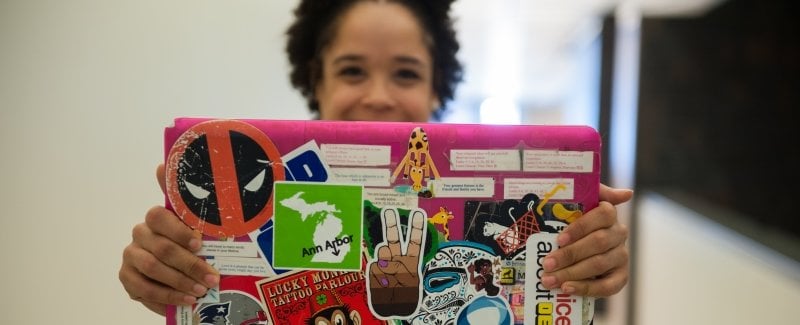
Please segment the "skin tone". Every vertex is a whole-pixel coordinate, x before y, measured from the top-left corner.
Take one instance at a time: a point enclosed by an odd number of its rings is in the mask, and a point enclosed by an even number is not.
[[[430,117],[437,99],[432,86],[433,61],[424,40],[423,31],[412,14],[399,4],[366,2],[358,4],[342,16],[336,38],[323,53],[323,75],[315,90],[315,97],[320,105],[320,118],[327,120],[358,120],[427,122]]]
[[[314,94],[320,106],[320,118],[328,120],[356,120],[428,122],[439,101],[432,87],[433,62],[422,29],[409,10],[399,4],[367,1],[354,5],[342,18],[335,37],[322,54],[323,72]],[[119,278],[131,298],[140,302],[150,309],[163,315],[167,304],[180,305],[192,304],[210,288],[219,284],[219,274],[195,254],[201,247],[201,236],[182,223],[178,217],[162,206],[155,206],[146,213],[145,222],[134,226],[131,243],[125,248]],[[627,228],[617,221],[615,206],[631,199],[633,192],[625,189],[614,189],[601,184],[599,206],[565,228],[557,239],[561,248],[544,259],[543,285],[549,288],[559,287],[567,293],[591,296],[608,296],[619,292],[628,280]],[[164,164],[157,166],[156,177],[163,193],[165,187]]]

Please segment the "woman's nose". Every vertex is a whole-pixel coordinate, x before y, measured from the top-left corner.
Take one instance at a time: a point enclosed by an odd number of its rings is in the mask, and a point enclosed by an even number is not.
[[[394,106],[395,102],[391,91],[389,82],[381,79],[376,79],[371,82],[362,102],[366,107],[377,110],[386,110],[390,109]]]

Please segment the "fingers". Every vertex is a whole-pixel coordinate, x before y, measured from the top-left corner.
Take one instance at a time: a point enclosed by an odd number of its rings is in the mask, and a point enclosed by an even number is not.
[[[134,242],[151,254],[158,264],[162,264],[199,283],[208,288],[216,286],[219,280],[217,271],[192,252],[200,249],[201,243],[200,234],[192,230],[178,219],[174,214],[162,207],[155,207],[148,212],[145,224],[138,225],[134,230]],[[174,287],[186,283],[182,280],[178,282],[175,275],[167,272],[162,268],[156,266],[148,276],[155,280]]]
[[[607,297],[618,293],[627,284],[629,272],[627,268],[619,268],[614,270],[606,276],[591,280],[584,281],[566,282],[562,285],[562,291],[567,292],[567,291],[572,292],[571,294],[596,297]]]
[[[600,297],[607,297],[615,294],[621,291],[623,287],[628,283],[629,271],[627,267],[619,267],[611,270],[605,275],[588,280],[580,281],[572,281],[564,282],[561,286],[562,291],[572,294],[585,296]]]
[[[146,251],[132,244],[127,247],[123,254],[124,263],[119,273],[119,278],[131,298],[143,303],[151,309],[162,314],[165,313],[162,306],[167,304],[180,305],[188,305],[196,302],[196,297],[202,296],[206,291],[205,287],[198,285],[190,278],[183,276],[158,261]],[[156,281],[151,278],[150,274],[154,274],[156,278],[169,278],[168,280]],[[170,282],[177,283],[170,286]]]
[[[166,194],[166,186],[165,165],[162,163],[157,166],[156,175],[159,185],[162,191],[162,193]]]
[[[419,257],[423,244],[426,222],[425,214],[418,210],[416,210],[411,213],[410,219],[411,229],[409,234],[409,238],[407,250],[407,256],[412,257]]]
[[[202,242],[200,233],[193,230],[181,221],[175,214],[163,207],[158,206],[150,209],[145,216],[146,230],[150,231],[159,235],[167,238],[194,252],[199,250]]]
[[[397,272],[393,274],[386,273],[384,269],[377,263],[372,263],[369,268],[368,290],[369,303],[375,313],[383,317],[410,316],[417,308],[419,300],[419,278],[417,274],[408,272],[400,272],[402,265],[396,261],[394,265],[387,265],[387,267],[394,267]]]
[[[173,256],[180,254],[176,248],[179,247],[167,239],[160,236],[151,236],[149,240],[156,243],[146,246],[151,250],[143,249],[134,249],[138,246],[132,246],[124,252],[124,258],[133,262],[133,266],[141,273],[145,276],[166,285],[196,296],[203,296],[207,288],[197,282],[203,283],[206,282],[202,274],[198,280],[194,280],[191,276],[192,272],[184,270],[187,268],[195,269],[206,263],[202,259],[190,253],[185,257],[187,265],[192,265],[184,268],[174,265],[174,260],[181,260]],[[175,252],[166,252],[171,249]]]
[[[133,299],[139,301],[146,307],[150,310],[163,316],[166,316],[166,305],[147,301],[143,301],[139,299]]]
[[[604,253],[619,246],[624,246],[628,236],[628,230],[626,226],[616,222],[614,206],[602,201],[600,206],[583,216],[567,227],[557,238],[560,248],[544,259],[545,272],[552,272],[571,265],[595,255]],[[573,243],[572,238],[578,238]],[[603,272],[597,272],[596,276]]]
[[[391,261],[394,257],[391,251],[387,245],[381,245],[377,250],[376,256],[377,256],[378,261]]]
[[[609,234],[610,238],[612,244],[618,242],[627,240],[627,228],[623,225],[619,224],[615,205],[624,203],[632,198],[633,191],[626,189],[617,189],[601,184],[600,193],[600,201],[598,206],[573,222],[558,235],[557,242],[559,246],[564,247],[582,239],[597,230],[614,227],[615,232]],[[576,249],[570,249],[560,254],[569,254]],[[577,252],[573,255],[580,260],[581,255]],[[601,234],[599,240],[604,240],[605,236]],[[600,242],[598,246],[603,246],[604,242]],[[598,243],[587,244],[584,245],[594,245]],[[562,266],[568,264],[558,263]]]
[[[616,209],[611,203],[602,201],[598,206],[587,213],[570,224],[558,235],[557,240],[559,246],[563,247],[583,238],[589,234],[600,229],[608,228],[617,224]]]
[[[195,303],[197,297],[204,295],[208,288],[216,286],[219,281],[218,272],[188,249],[196,250],[200,248],[200,237],[168,210],[162,207],[156,207],[147,212],[146,222],[133,227],[132,242],[123,252],[123,262],[119,275],[120,280],[132,299],[142,302],[147,308],[160,313],[164,312],[163,304],[184,305]]]
[[[630,200],[633,195],[633,191],[629,189],[621,189],[613,188],[603,184],[600,185],[599,197],[600,201],[605,201],[609,202],[613,205],[618,205],[626,202]]]
[[[401,258],[394,261],[376,261],[370,264],[369,268],[370,274],[378,280],[372,283],[374,284],[379,284],[383,287],[390,286],[406,286],[415,285],[418,281],[418,272],[411,267],[413,261],[408,258]]]
[[[166,238],[153,232],[145,223],[136,226],[133,231],[133,241],[123,250],[123,262],[119,272],[119,279],[131,298],[141,302],[149,309],[161,314],[165,313],[165,305],[169,304],[178,305],[185,305],[195,303],[197,297],[204,295],[207,291],[206,287],[162,261],[152,252],[159,250],[152,247],[176,247],[201,262],[200,258]],[[161,249],[159,255],[169,255],[172,253],[163,253],[170,249]],[[175,216],[168,213],[168,217],[175,218]],[[155,212],[160,211],[153,208]]]
[[[400,242],[400,230],[398,226],[398,217],[396,211],[393,209],[384,209],[382,216],[383,220],[384,228],[384,237],[387,243],[389,249],[392,256],[401,256],[402,254]]]
[[[546,288],[561,287],[565,293],[589,296],[602,297],[613,295],[621,290],[627,282],[629,254],[627,249],[624,245],[620,245],[607,252],[594,255],[566,268],[550,273],[543,273],[542,283]]]
[[[384,229],[385,242],[377,247],[375,252],[376,260],[369,265],[370,275],[373,279],[372,285],[380,287],[392,287],[398,285],[402,287],[414,286],[418,285],[419,262],[419,256],[422,248],[427,220],[425,214],[419,210],[413,211],[409,217],[410,229],[408,235],[408,241],[406,245],[406,254],[402,253],[403,244],[400,240],[401,236],[397,212],[392,209],[385,209],[382,214]]]
[[[166,305],[187,305],[196,303],[197,298],[206,294],[208,288],[217,286],[219,282],[219,274],[201,258],[194,254],[202,245],[201,235],[184,224],[175,214],[163,207],[153,207],[147,213],[144,223],[135,226],[132,233],[132,241],[123,252],[123,261],[119,273],[119,279],[131,299],[139,301],[150,310],[164,315]],[[156,170],[156,176],[163,192],[165,189],[165,174],[164,165],[160,164]]]
[[[543,262],[544,272],[542,280],[544,285],[549,288],[561,286],[572,288],[581,292],[588,292],[593,295],[604,296],[618,292],[627,282],[627,269],[629,261],[628,250],[625,244],[628,237],[628,231],[627,227],[617,222],[615,206],[608,202],[601,202],[598,206],[568,226],[557,238],[560,248],[546,257]]]

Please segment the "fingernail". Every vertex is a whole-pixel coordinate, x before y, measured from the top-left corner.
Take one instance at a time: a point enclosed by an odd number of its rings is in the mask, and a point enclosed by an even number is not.
[[[389,283],[388,279],[384,278],[383,276],[379,281],[380,283],[383,287],[387,287],[389,284]]]
[[[388,267],[388,263],[389,264],[387,260],[384,260],[382,259],[378,261],[378,264],[380,268],[384,268]]]
[[[557,236],[557,244],[560,246],[564,246],[568,244],[569,243],[571,239],[568,233],[562,233]]]
[[[564,286],[564,288],[562,288],[563,293],[570,294],[576,293],[574,292],[576,291],[575,287],[571,286]]]
[[[205,283],[206,283],[208,287],[214,287],[218,285],[219,281],[219,276],[214,274],[209,274],[204,277]]]
[[[197,300],[196,297],[188,295],[185,295],[183,299],[184,302],[188,305],[190,305],[196,303]]]
[[[546,257],[543,262],[543,268],[545,272],[552,272],[556,267],[556,262],[554,258],[550,257]]]
[[[196,296],[202,296],[206,294],[207,288],[199,284],[195,284],[193,287],[193,292],[195,295]]]
[[[202,241],[201,240],[196,238],[192,238],[189,242],[189,248],[193,251],[199,251],[202,245]]]
[[[542,277],[542,283],[545,287],[550,288],[551,288],[555,285],[556,281],[556,278],[553,276],[546,276]]]

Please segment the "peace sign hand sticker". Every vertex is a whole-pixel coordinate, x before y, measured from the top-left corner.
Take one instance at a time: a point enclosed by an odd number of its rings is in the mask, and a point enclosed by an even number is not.
[[[401,318],[408,318],[416,313],[422,295],[422,288],[420,283],[422,252],[424,246],[427,223],[426,213],[422,210],[413,210],[408,219],[409,228],[406,238],[401,240],[402,235],[399,224],[399,213],[394,209],[384,208],[381,212],[383,224],[384,242],[378,244],[375,251],[375,258],[366,266],[369,273],[367,280],[368,287],[369,305],[374,314],[386,319]]]

